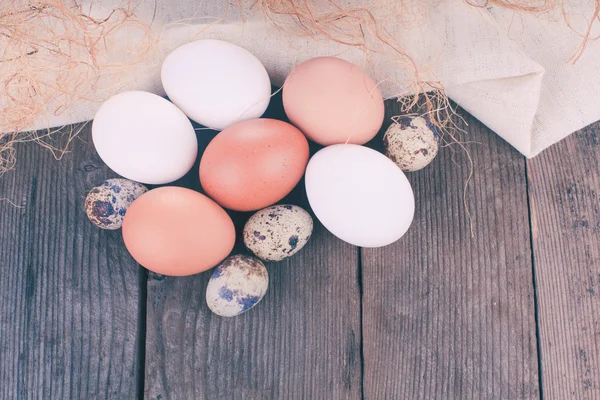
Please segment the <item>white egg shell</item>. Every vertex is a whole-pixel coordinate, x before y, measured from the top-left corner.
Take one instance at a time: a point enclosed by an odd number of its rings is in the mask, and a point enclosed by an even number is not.
[[[264,113],[270,101],[271,91],[270,79],[262,63],[252,54],[245,49],[231,43],[218,40],[207,39],[188,43],[174,50],[164,61],[161,72],[161,78],[164,89],[170,100],[180,108],[191,119],[210,128],[221,130],[234,123],[244,120],[258,118]]]
[[[182,111],[165,99],[150,93],[138,91],[129,91],[112,96],[100,107],[93,121],[92,130],[93,143],[99,155],[106,165],[121,176],[138,182],[150,184],[164,184],[179,179],[189,171],[193,165],[197,154],[197,141],[194,129],[189,120]]]
[[[379,152],[366,147],[349,144],[340,144],[326,147],[316,153],[308,163],[305,180],[308,199],[315,215],[327,229],[339,238],[351,244],[364,247],[378,247],[390,244],[398,240],[406,233],[413,219],[415,205],[413,191],[404,173],[389,159]]]
[[[429,123],[422,117],[406,117],[398,118],[397,123],[392,124],[387,130],[383,138],[386,156],[396,163],[403,171],[416,171],[422,169],[432,162],[438,152],[439,146],[439,134],[436,128]]]
[[[258,257],[266,261],[280,261],[295,254],[303,248],[311,237],[313,229],[313,220],[309,213],[300,207],[293,205],[274,205],[261,210],[254,214],[247,222],[244,228],[243,235],[244,243],[248,249]]]
[[[268,287],[268,273],[264,264],[259,260],[253,257],[241,255],[235,255],[229,257],[220,264],[214,271],[208,283],[206,294],[206,301],[208,306],[212,312],[220,316],[229,317],[235,316],[243,313],[254,307],[264,296]]]

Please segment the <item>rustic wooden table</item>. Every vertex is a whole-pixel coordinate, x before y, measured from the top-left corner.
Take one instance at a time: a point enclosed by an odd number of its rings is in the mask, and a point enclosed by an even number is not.
[[[584,129],[529,161],[465,112],[468,147],[476,169],[466,197],[473,217],[474,238],[463,205],[463,185],[470,171],[465,153],[445,148],[429,168],[409,175],[418,202],[413,227],[398,243],[381,249],[359,249],[339,241],[318,224],[313,238],[303,251],[285,262],[268,265],[271,286],[261,305],[242,316],[228,320],[210,314],[203,295],[210,273],[186,278],[169,278],[149,274],[135,263],[124,248],[120,233],[98,230],[87,219],[82,206],[87,190],[114,175],[95,154],[87,126],[63,160],[56,162],[51,153],[33,144],[19,147],[17,170],[0,177],[0,210],[0,399],[136,399],[487,399],[600,399],[600,123]],[[291,195],[291,201],[307,205],[301,187]],[[178,183],[199,187],[195,171]],[[282,114],[279,101],[275,101],[270,115]],[[204,144],[213,136],[205,131],[198,134]],[[388,103],[388,116],[397,111],[396,104]],[[238,227],[248,214],[236,214]]]

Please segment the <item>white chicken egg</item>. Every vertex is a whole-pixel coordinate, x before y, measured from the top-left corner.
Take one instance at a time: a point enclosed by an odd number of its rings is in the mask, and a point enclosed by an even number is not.
[[[208,39],[195,41],[179,47],[169,54],[162,65],[161,78],[164,89],[170,100],[180,108],[190,118],[198,123],[213,129],[222,130],[236,122],[261,117],[270,102],[271,90],[270,79],[262,63],[252,54],[241,47],[225,41]]]
[[[395,242],[405,234],[412,221],[415,207],[413,191],[405,175],[396,164],[380,153],[367,147],[350,144],[339,144],[326,147],[316,153],[308,163],[305,178],[307,196],[313,211],[322,224],[337,237],[351,244],[364,247],[381,247]]]
[[[92,134],[94,145],[99,155],[106,165],[118,174],[133,181],[149,184],[164,184],[179,179],[189,171],[193,165],[197,154],[197,140],[193,126],[184,113],[166,99],[150,93],[138,91],[129,91],[112,96],[100,107],[93,121]]]

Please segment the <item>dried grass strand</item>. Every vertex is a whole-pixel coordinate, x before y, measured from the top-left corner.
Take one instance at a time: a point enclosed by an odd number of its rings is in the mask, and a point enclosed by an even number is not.
[[[147,60],[157,43],[150,25],[137,17],[134,12],[137,5],[130,0],[124,0],[120,6],[108,11],[103,15],[92,6],[87,10],[76,0],[39,0],[32,2],[25,0],[4,0],[0,5],[0,89],[3,93],[0,109],[0,174],[14,167],[16,160],[14,145],[18,143],[33,141],[52,151],[55,158],[60,159],[65,153],[71,140],[63,141],[51,140],[52,136],[61,129],[49,129],[43,133],[23,131],[43,119],[58,116],[78,102],[101,102],[120,89],[117,77]],[[134,50],[126,48],[124,56],[116,62],[108,58],[108,47],[118,41],[121,33],[133,31],[140,33]]]

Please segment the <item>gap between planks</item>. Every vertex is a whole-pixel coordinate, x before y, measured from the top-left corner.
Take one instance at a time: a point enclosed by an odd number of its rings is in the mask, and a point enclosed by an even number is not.
[[[357,281],[359,294],[360,308],[359,320],[360,324],[360,391],[361,399],[365,399],[364,386],[364,337],[363,330],[364,332],[363,324],[364,320],[363,315],[363,277],[362,270],[363,266],[362,257],[362,253],[363,249],[359,246],[357,255],[358,259],[357,266],[358,266],[357,275]]]
[[[136,395],[139,400],[144,400],[145,376],[146,341],[147,306],[147,297],[148,271],[141,266],[139,266],[138,277],[139,293],[138,302],[138,326],[136,342],[137,350],[137,359],[136,372],[137,376],[136,381]]]
[[[538,383],[540,396],[540,400],[544,400],[543,375],[543,365],[540,333],[539,310],[538,288],[536,272],[534,240],[534,211],[531,199],[530,186],[530,181],[527,158],[523,156],[526,180],[527,204],[529,223],[531,255],[532,277],[534,304],[535,329],[538,360]]]

